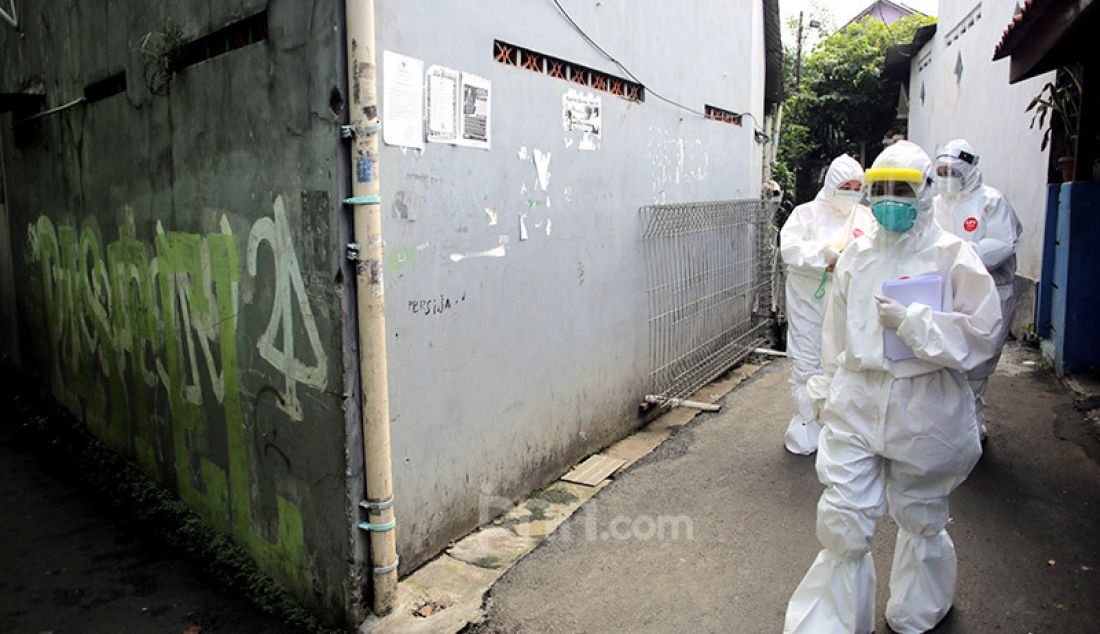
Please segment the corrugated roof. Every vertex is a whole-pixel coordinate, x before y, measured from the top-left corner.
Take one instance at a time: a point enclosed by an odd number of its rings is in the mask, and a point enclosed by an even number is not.
[[[901,81],[907,81],[910,70],[910,60],[934,35],[938,25],[934,23],[918,28],[914,33],[913,40],[908,43],[900,44],[887,48],[880,77],[886,80]]]
[[[869,16],[873,16],[874,10],[882,5],[888,5],[907,15],[926,15],[899,2],[894,2],[890,0],[875,0],[854,17],[847,22],[840,30],[842,30],[855,23],[860,21]]]
[[[1100,26],[1100,0],[1028,0],[1008,25],[995,49],[993,60],[1011,58],[1009,77],[1011,84],[1077,61],[1089,61],[1095,59],[1095,36]]]
[[[1000,59],[1009,55],[1018,42],[1022,39],[1034,24],[1037,19],[1054,3],[1049,0],[1028,0],[1005,29],[999,42],[995,49],[994,60]]]

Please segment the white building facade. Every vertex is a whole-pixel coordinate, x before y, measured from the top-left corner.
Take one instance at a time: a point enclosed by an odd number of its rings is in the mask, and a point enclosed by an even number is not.
[[[1040,277],[1049,150],[1041,150],[1042,130],[1030,127],[1031,113],[1026,112],[1027,106],[1043,85],[1054,78],[1052,73],[1010,86],[1008,60],[992,61],[994,49],[1017,9],[1017,0],[972,0],[965,2],[940,2],[939,22],[934,36],[912,56],[908,87],[909,121],[908,137],[934,156],[937,147],[954,138],[966,138],[977,150],[985,182],[1002,191],[1015,208],[1023,227],[1017,256],[1020,290],[1024,291],[1017,312],[1014,329],[1033,322],[1034,287]]]

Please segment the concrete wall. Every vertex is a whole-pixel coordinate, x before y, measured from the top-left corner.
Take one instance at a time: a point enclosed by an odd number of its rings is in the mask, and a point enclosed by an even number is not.
[[[14,272],[12,256],[11,237],[4,187],[3,157],[2,144],[0,144],[0,356],[5,356],[17,364],[20,359],[20,353]]]
[[[48,107],[78,98],[87,84],[125,70],[126,92],[13,127],[11,114],[0,119],[25,366],[50,383],[55,396],[112,446],[129,455],[211,523],[228,534],[308,606],[337,621],[357,604],[350,519],[355,511],[345,487],[345,448],[339,228],[341,165],[337,159],[336,127],[341,120],[343,71],[338,59],[342,40],[336,2],[271,1],[268,39],[187,68],[172,79],[168,96],[151,94],[142,46],[156,47],[165,23],[174,23],[187,41],[266,8],[262,0],[83,3],[52,1],[18,4],[24,35],[0,27],[0,92],[12,92],[35,78],[46,85]]]
[[[637,424],[636,409],[649,384],[648,316],[637,219],[639,206],[654,203],[754,197],[759,195],[761,146],[753,142],[751,122],[742,127],[707,120],[661,101],[651,92],[643,104],[602,93],[604,127],[598,151],[580,151],[576,137],[562,130],[562,95],[575,84],[493,61],[495,38],[620,76],[624,73],[584,41],[549,2],[378,0],[379,47],[492,80],[492,149],[484,150],[429,143],[423,152],[386,146],[380,156],[387,254],[387,316],[396,501],[403,571],[407,571],[479,522],[479,502],[484,495],[514,497],[562,473],[576,458],[613,440]],[[562,3],[588,34],[653,89],[698,111],[707,103],[763,118],[762,10],[759,1],[698,0],[687,5],[649,0],[626,3],[569,0]],[[550,154],[547,191],[540,189],[534,151]],[[504,257],[456,258],[504,245]],[[520,240],[520,221],[524,213],[529,239]]]
[[[911,69],[909,92],[909,137],[933,155],[938,145],[959,137],[968,139],[980,155],[980,165],[986,183],[1001,190],[1013,205],[1024,228],[1018,251],[1018,274],[1035,281],[1040,275],[1046,190],[1048,151],[1040,151],[1042,131],[1028,128],[1032,117],[1025,109],[1042,85],[1053,77],[1049,74],[1012,85],[1008,83],[1009,60],[992,61],[993,51],[1014,14],[1016,0],[973,0],[966,2],[940,2],[937,33],[914,58]],[[980,7],[980,17],[969,27],[973,10]],[[961,80],[955,73],[961,58]]]

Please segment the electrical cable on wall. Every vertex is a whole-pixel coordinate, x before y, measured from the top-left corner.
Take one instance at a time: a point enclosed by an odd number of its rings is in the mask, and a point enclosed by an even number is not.
[[[13,125],[21,124],[64,111],[88,101],[85,97],[80,97],[66,103],[44,111],[39,112],[21,119],[13,121]]]
[[[669,104],[696,115],[706,117],[705,113],[664,96],[640,79],[623,64],[592,39],[584,30],[569,14],[561,4],[559,0],[551,0],[561,14],[584,40],[636,82],[644,87],[647,93]],[[759,127],[760,122],[752,113],[744,112],[738,116],[746,116],[754,120],[754,139],[759,142],[767,142],[771,138]]]

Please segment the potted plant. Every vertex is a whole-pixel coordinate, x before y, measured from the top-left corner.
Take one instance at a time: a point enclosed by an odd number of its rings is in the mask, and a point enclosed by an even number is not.
[[[1061,134],[1053,149],[1064,152],[1057,160],[1062,172],[1063,183],[1074,180],[1074,165],[1080,109],[1081,84],[1077,74],[1072,68],[1064,67],[1057,72],[1055,80],[1046,83],[1025,110],[1032,113],[1031,129],[1038,125],[1044,132],[1040,149],[1044,151],[1051,142],[1056,120]]]

